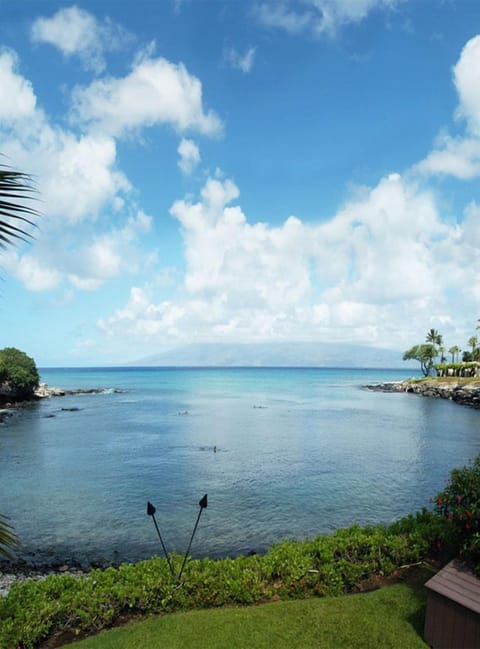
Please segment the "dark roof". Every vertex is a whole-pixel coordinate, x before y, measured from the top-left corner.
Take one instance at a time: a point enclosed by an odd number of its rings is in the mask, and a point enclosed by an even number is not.
[[[427,588],[454,601],[480,615],[480,579],[475,576],[469,569],[455,559],[449,563],[425,584]]]

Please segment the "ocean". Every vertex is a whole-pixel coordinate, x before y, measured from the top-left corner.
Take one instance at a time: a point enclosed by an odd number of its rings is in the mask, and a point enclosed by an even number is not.
[[[133,561],[162,553],[151,518],[146,515],[147,500],[155,504],[157,521],[168,549],[184,553],[198,513],[200,497],[208,493],[208,507],[203,511],[191,552],[193,556],[228,556],[263,551],[283,538],[303,539],[350,525],[387,523],[427,505],[444,485],[452,468],[465,464],[480,452],[479,411],[448,402],[407,394],[373,392],[361,388],[368,383],[400,380],[412,374],[411,370],[220,368],[79,368],[41,370],[41,379],[51,386],[67,388],[103,388],[103,393],[49,398],[21,410],[0,425],[0,512],[9,515],[22,542],[17,556],[38,564],[59,561]]]

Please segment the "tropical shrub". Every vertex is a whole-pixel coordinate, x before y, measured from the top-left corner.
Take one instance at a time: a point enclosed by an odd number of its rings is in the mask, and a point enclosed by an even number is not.
[[[435,500],[435,510],[445,518],[449,523],[451,533],[450,537],[456,551],[470,564],[477,574],[480,574],[480,454],[473,461],[469,466],[452,470],[450,479],[445,489],[438,494]]]
[[[31,397],[39,382],[39,375],[36,366],[35,361],[25,353],[15,348],[5,348],[0,351],[0,382],[4,393],[8,398],[19,399],[27,398]]]
[[[457,362],[455,363],[439,363],[434,366],[438,376],[444,377],[448,376],[463,377],[472,377],[477,376],[480,369],[480,362]]]
[[[430,542],[423,541],[412,518],[404,527],[356,526],[336,531],[332,536],[322,535],[310,540],[298,541],[285,540],[272,546],[266,554],[214,560],[208,558],[188,561],[181,586],[174,582],[165,559],[157,557],[141,562],[103,570],[93,570],[86,576],[80,578],[69,575],[51,575],[42,582],[30,581],[14,584],[6,598],[0,598],[0,649],[19,647],[32,649],[53,634],[65,631],[76,633],[92,633],[114,623],[120,616],[232,605],[243,605],[269,600],[341,594],[355,590],[362,581],[376,574],[388,575],[404,564],[428,557]],[[172,556],[172,562],[177,572],[180,568],[182,557]]]

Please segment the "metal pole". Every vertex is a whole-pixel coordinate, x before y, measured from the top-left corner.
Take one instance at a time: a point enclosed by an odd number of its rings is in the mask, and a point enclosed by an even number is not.
[[[147,515],[151,516],[153,520],[155,527],[163,549],[172,577],[175,578],[174,570],[172,565],[162,537],[155,517],[156,508],[154,507],[152,503],[148,502],[147,505]]]
[[[195,534],[198,526],[201,514],[203,509],[207,508],[207,494],[205,494],[199,502],[200,509],[198,514],[194,528],[191,537],[188,547],[186,551],[181,569],[177,578],[177,581],[180,581],[190,550],[193,540]]]

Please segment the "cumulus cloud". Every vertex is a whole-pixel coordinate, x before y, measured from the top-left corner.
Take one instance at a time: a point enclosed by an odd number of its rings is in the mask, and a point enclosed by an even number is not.
[[[414,170],[426,175],[450,175],[462,180],[468,180],[480,176],[480,36],[476,36],[467,42],[462,51],[459,59],[453,70],[454,83],[457,90],[459,103],[456,112],[457,119],[465,121],[466,131],[463,135],[453,137],[446,133],[442,133],[437,139],[433,149],[424,160],[414,167]]]
[[[0,121],[7,125],[24,120],[31,117],[35,113],[36,103],[36,97],[31,83],[18,72],[19,63],[17,55],[12,50],[4,50],[0,52],[0,87],[2,91],[0,94]]]
[[[345,24],[363,21],[373,10],[392,9],[404,0],[285,0],[281,2],[269,0],[257,4],[255,13],[260,23],[268,27],[281,29],[291,34],[310,33],[317,36],[323,34],[334,34],[337,29]]]
[[[87,87],[77,87],[73,93],[74,105],[74,117],[80,123],[100,132],[116,136],[120,136],[129,131],[157,124],[165,124],[171,126],[180,132],[191,130],[206,135],[218,135],[222,130],[222,122],[213,110],[205,111],[202,96],[202,85],[199,79],[190,74],[182,63],[174,64],[163,58],[147,58],[137,62],[129,75],[123,78],[107,78],[97,80]]]
[[[390,346],[394,327],[397,344],[407,343],[418,320],[425,322],[444,313],[445,291],[453,286],[460,286],[465,277],[451,272],[449,265],[456,268],[460,242],[458,230],[442,224],[433,195],[397,174],[382,179],[376,187],[364,190],[364,195],[346,204],[331,220],[315,225],[305,223],[293,215],[278,226],[249,222],[238,203],[239,189],[230,179],[210,178],[203,187],[199,201],[179,200],[172,205],[171,214],[180,224],[184,241],[186,268],[181,288],[175,299],[156,301],[153,286],[135,286],[125,306],[101,321],[101,329],[113,335],[149,336],[154,340],[170,339],[176,342],[195,340],[263,341],[268,340],[355,340]],[[405,310],[413,314],[408,323],[398,324]]]
[[[9,252],[4,261],[4,267],[30,291],[54,290],[64,284],[80,289],[92,290],[122,273],[134,273],[151,266],[155,259],[141,254],[137,241],[150,230],[152,219],[136,207],[130,182],[118,168],[116,140],[111,136],[95,133],[75,133],[52,123],[38,105],[32,84],[20,74],[16,55],[11,50],[0,53],[0,86],[10,91],[0,95],[0,151],[18,167],[34,175],[41,192],[38,208],[43,214],[35,247],[22,251]],[[114,213],[117,226],[109,228],[108,223]]]
[[[195,168],[201,161],[199,149],[195,142],[189,139],[182,138],[177,150],[180,156],[180,159],[178,165],[182,172],[187,175],[191,174]]]
[[[250,46],[242,55],[234,48],[226,48],[224,51],[224,61],[234,69],[239,70],[245,74],[249,73],[252,70],[255,58],[256,48]]]
[[[23,283],[28,290],[35,291],[51,290],[57,288],[63,283],[80,290],[92,291],[97,289],[107,281],[122,274],[134,274],[141,268],[146,268],[156,262],[156,257],[146,255],[140,251],[136,244],[137,238],[150,231],[153,219],[141,211],[127,219],[124,225],[100,234],[88,231],[81,236],[75,228],[56,230],[56,241],[51,242],[51,231],[49,237],[40,239],[33,248],[22,254],[10,251],[6,258],[5,267],[9,273]]]
[[[151,59],[152,49],[147,49],[136,57],[131,74],[122,79],[103,78],[88,87],[74,89],[73,102],[77,121],[68,128],[52,121],[39,105],[31,82],[21,74],[17,55],[11,50],[0,51],[0,87],[7,91],[0,93],[0,150],[19,167],[34,175],[41,192],[42,229],[34,248],[8,254],[8,272],[32,292],[58,289],[95,290],[108,281],[123,274],[136,274],[157,264],[156,252],[141,254],[138,242],[151,230],[151,219],[136,205],[134,188],[119,167],[116,137],[129,131],[157,124],[172,126],[179,131],[193,130],[208,135],[221,133],[222,123],[215,113],[204,109],[201,82],[189,73],[182,64],[176,65],[164,59]],[[98,21],[86,12],[73,7],[35,23],[33,33],[35,40],[52,42],[68,55],[86,56],[81,47],[85,37],[91,45],[89,63],[101,69],[99,56],[105,51],[102,39],[113,25]],[[179,146],[180,166],[184,173],[191,173],[200,160],[199,149],[192,139],[183,138]],[[114,215],[117,226],[109,229],[108,225]],[[61,39],[71,29],[68,42]]]
[[[96,135],[78,136],[51,125],[38,113],[28,129],[18,129],[3,136],[2,143],[2,151],[19,166],[34,174],[38,183],[42,188],[42,210],[50,218],[57,218],[64,222],[77,223],[83,220],[96,220],[103,207],[114,203],[119,194],[128,192],[132,187],[125,175],[116,168],[116,145],[112,138]]]
[[[462,180],[468,180],[480,175],[480,140],[475,138],[465,137],[458,137],[454,138],[446,134],[436,139],[436,148],[428,154],[429,155],[414,168],[421,173],[432,175],[450,175]]]
[[[466,120],[470,131],[473,135],[480,136],[480,35],[478,35],[469,40],[463,49],[459,60],[454,68],[454,81],[459,97],[459,105],[457,114]]]
[[[47,264],[37,256],[29,255],[21,256],[15,252],[10,251],[6,254],[2,255],[2,266],[10,275],[16,277],[28,290],[36,292],[50,290],[57,288],[60,284],[62,279],[61,273]]]
[[[99,73],[105,69],[105,60],[104,56],[106,52],[120,49],[132,41],[133,37],[124,28],[107,18],[101,21],[90,13],[75,6],[59,9],[51,18],[42,17],[35,20],[32,26],[31,35],[33,41],[39,43],[46,43],[54,46],[62,52],[65,57],[78,56],[86,69]]]

